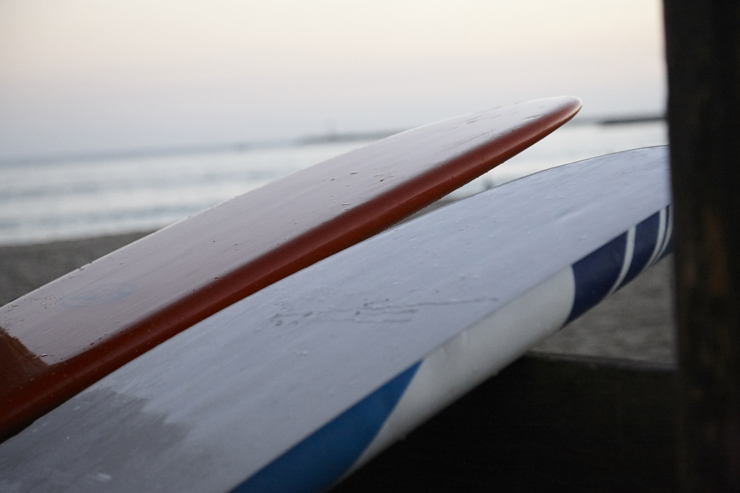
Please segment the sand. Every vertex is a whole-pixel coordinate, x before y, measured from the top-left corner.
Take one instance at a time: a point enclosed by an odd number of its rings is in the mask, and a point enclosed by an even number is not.
[[[644,273],[627,286],[552,337],[537,346],[533,351],[563,354],[572,354],[637,360],[665,364],[675,364],[674,335],[671,278],[672,258],[668,257],[656,266]],[[25,245],[0,247],[0,306],[5,304],[59,277],[147,234],[143,232],[70,241]]]
[[[55,279],[144,236],[149,233],[142,232],[77,240],[0,247],[0,305],[3,305]]]

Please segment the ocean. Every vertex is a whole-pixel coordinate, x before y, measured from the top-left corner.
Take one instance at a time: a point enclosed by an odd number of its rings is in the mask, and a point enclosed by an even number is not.
[[[12,162],[0,164],[0,244],[24,244],[158,229],[298,170],[371,143],[367,141],[323,142],[223,149],[206,151],[108,156],[89,158]],[[666,123],[658,121],[626,124],[568,124],[499,167],[450,195],[461,198],[541,170],[591,157],[627,149],[667,144]]]

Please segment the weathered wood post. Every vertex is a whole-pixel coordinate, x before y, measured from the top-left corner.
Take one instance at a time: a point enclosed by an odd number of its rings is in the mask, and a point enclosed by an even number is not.
[[[740,2],[736,0],[664,0],[664,8],[669,89],[668,110],[675,220],[676,307],[681,387],[681,419],[679,461],[679,482],[687,492],[740,492]]]

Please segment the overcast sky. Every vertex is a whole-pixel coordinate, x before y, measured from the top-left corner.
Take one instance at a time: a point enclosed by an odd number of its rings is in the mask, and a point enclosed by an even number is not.
[[[0,159],[148,148],[160,148],[293,138],[329,130],[348,131],[405,128],[468,112],[522,100],[567,94],[582,98],[584,115],[661,112],[664,107],[665,92],[661,8],[660,0],[457,0],[453,1],[265,0],[0,0]]]

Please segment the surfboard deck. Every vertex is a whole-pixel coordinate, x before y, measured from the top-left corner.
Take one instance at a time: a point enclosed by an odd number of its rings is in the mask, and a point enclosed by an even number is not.
[[[0,465],[6,485],[20,489],[53,483],[60,491],[104,488],[108,491],[165,489],[183,491],[319,491],[329,487],[440,409],[523,353],[527,348],[565,324],[659,259],[669,249],[670,219],[667,149],[653,148],[614,154],[548,170],[453,204],[378,235],[288,277],[202,321],[113,372],[0,446]]]
[[[453,119],[405,132],[304,170],[226,202],[129,245],[0,308],[0,438],[8,436],[106,374],[182,330],[278,280],[382,230],[511,157],[569,120],[580,109],[580,101],[567,96],[516,104]]]

